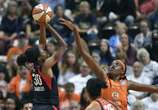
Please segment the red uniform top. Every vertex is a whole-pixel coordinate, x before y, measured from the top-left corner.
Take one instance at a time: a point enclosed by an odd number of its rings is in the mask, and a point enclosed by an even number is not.
[[[106,100],[102,98],[98,98],[96,101],[101,105],[102,110],[119,110],[121,109],[117,109],[119,108],[111,101]]]

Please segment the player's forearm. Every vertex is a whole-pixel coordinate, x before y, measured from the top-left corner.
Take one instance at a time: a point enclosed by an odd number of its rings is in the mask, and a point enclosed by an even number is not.
[[[46,29],[45,31],[46,28],[44,23],[40,23],[40,36],[39,43],[41,47],[42,45],[42,48],[45,48],[46,44]]]
[[[79,33],[79,29],[78,31],[77,26],[74,30],[75,37],[76,43],[80,53],[85,56],[85,51],[82,45],[81,44],[81,38]]]
[[[59,35],[57,31],[48,24],[47,23],[47,28],[50,33],[51,31],[51,34],[55,35],[56,39],[59,41],[60,45],[61,46],[65,48],[67,48],[67,45],[63,38]]]
[[[100,65],[96,63],[87,51],[85,51],[81,43],[81,39],[77,28],[75,28],[74,31],[76,43],[80,53],[85,61],[88,65],[95,73],[99,79],[104,80],[105,80],[106,75],[107,77],[106,72],[104,75],[104,71],[98,66]]]
[[[128,89],[131,90],[139,91],[146,92],[154,93],[154,92],[158,93],[158,87],[153,85],[149,85],[141,84],[131,81],[128,81]]]

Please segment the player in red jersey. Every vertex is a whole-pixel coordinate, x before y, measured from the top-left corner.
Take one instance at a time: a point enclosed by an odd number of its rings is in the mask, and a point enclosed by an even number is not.
[[[66,49],[67,45],[60,35],[48,24],[47,23],[47,28],[56,38],[59,42],[59,46],[57,51],[53,55],[49,55],[45,47],[46,41],[45,24],[40,24],[40,30],[41,34],[40,39],[40,46],[37,46],[27,49],[24,54],[20,55],[17,60],[18,64],[26,66],[31,72],[32,74],[32,79],[33,89],[32,87],[33,95],[33,110],[59,110],[59,103],[58,90],[56,80],[53,74],[52,67],[60,60]]]

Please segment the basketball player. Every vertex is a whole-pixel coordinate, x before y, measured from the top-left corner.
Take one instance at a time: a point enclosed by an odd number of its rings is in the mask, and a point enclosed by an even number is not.
[[[94,71],[98,78],[106,82],[108,86],[107,88],[103,89],[102,90],[102,97],[108,100],[110,100],[114,101],[117,105],[117,106],[121,108],[121,110],[127,110],[127,98],[128,90],[142,91],[145,92],[157,92],[158,94],[158,89],[156,86],[140,84],[135,82],[126,80],[125,74],[126,72],[126,65],[120,60],[114,60],[110,67],[110,70],[108,74],[98,65],[90,55],[89,53],[85,51],[80,41],[81,38],[80,37],[78,28],[71,22],[63,19],[60,19],[61,23],[66,26],[73,31],[75,35],[75,39],[80,53],[83,58],[91,69]]]
[[[105,100],[104,98],[101,98],[101,90],[102,88],[106,88],[107,87],[106,82],[96,78],[91,78],[93,79],[89,79],[86,86],[86,94],[87,94],[89,98],[88,98],[90,101],[91,102],[85,110],[120,110],[115,104],[115,103],[109,100]]]
[[[46,49],[45,48],[45,44],[46,42],[44,37],[47,36],[43,32],[45,28],[46,27],[42,27],[43,31],[39,30],[43,33],[40,34],[42,34],[40,38],[40,46],[37,46],[27,49],[26,52],[18,57],[17,62],[20,65],[24,65],[29,69],[31,70],[32,74],[33,92],[33,110],[59,110],[59,100],[58,95],[57,84],[54,76],[52,70],[53,65],[60,60],[66,49],[67,45],[65,42],[57,32],[48,24],[47,27],[48,30],[53,34],[59,42],[59,46],[60,45],[57,51],[52,55],[50,55],[48,54]],[[43,24],[42,26],[44,26]]]

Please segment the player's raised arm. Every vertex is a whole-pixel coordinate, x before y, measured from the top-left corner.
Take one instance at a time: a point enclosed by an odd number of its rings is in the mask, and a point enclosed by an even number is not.
[[[45,49],[46,45],[46,27],[45,23],[39,23],[40,27],[40,39],[39,40],[40,48]]]
[[[57,31],[48,24],[47,24],[46,28],[47,28],[50,33],[51,31],[51,34],[55,36],[59,43],[59,46],[56,52],[57,53],[55,53],[50,57],[47,59],[46,60],[44,65],[48,68],[51,68],[54,64],[60,60],[64,53],[67,47],[67,45],[63,38],[59,35]]]
[[[132,81],[128,81],[128,90],[132,90],[137,91],[147,92],[154,93],[154,92],[158,93],[158,86],[151,85],[147,85],[138,83]]]
[[[80,35],[77,27],[70,21],[63,19],[59,20],[62,22],[60,23],[66,26],[71,30],[74,32],[75,36],[76,43],[80,53],[83,58],[91,69],[94,71],[98,78],[102,79],[100,80],[105,80],[107,78],[107,74],[106,73],[99,65],[99,63],[98,65],[95,61],[85,49],[84,51],[83,45],[82,47]]]

